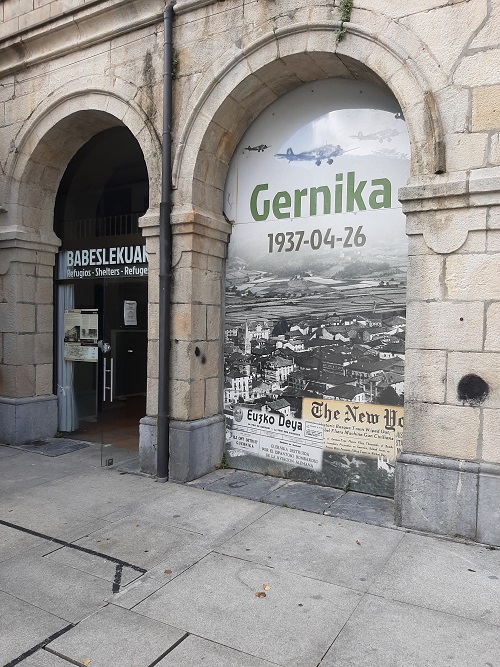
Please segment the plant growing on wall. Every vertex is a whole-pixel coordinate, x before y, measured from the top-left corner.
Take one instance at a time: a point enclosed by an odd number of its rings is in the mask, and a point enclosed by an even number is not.
[[[350,21],[353,4],[353,0],[340,0],[339,7],[340,16],[341,24],[336,36],[336,44],[337,44],[344,39],[347,32],[346,28],[344,27],[344,23]]]

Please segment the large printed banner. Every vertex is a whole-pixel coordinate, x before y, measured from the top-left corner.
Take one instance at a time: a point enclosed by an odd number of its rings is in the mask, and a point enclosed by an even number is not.
[[[405,122],[395,99],[387,92],[368,84],[338,78],[305,85],[277,100],[264,111],[245,134],[231,162],[224,195],[224,213],[233,224],[226,273],[225,385],[224,399],[227,422],[227,453],[231,466],[390,496],[393,491],[395,454],[401,446],[405,348],[407,247],[405,221],[396,193],[408,178],[410,147]],[[300,430],[286,427],[286,423],[303,425]]]

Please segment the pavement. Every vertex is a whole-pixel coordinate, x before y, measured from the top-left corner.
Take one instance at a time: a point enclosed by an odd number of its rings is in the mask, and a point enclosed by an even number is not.
[[[106,454],[116,465],[101,469],[100,447],[93,445],[53,456],[0,445],[0,666],[65,667],[76,665],[95,667],[318,667],[500,667],[500,551],[495,548],[406,531],[392,526],[392,501],[229,470],[220,470],[190,484],[158,483],[151,478],[134,474],[134,460],[126,461],[128,454],[110,448]]]

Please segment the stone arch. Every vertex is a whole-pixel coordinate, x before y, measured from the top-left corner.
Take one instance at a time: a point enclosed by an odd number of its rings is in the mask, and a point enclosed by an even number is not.
[[[54,203],[60,181],[71,159],[82,146],[96,134],[106,129],[117,126],[126,126],[137,140],[142,150],[148,171],[151,197],[150,210],[159,207],[159,192],[161,156],[161,143],[153,128],[140,108],[106,91],[95,90],[74,92],[55,101],[28,121],[26,130],[22,133],[8,168],[5,202],[12,224],[28,233],[30,237],[51,243],[57,243],[53,230]]]
[[[363,26],[348,24],[348,37],[335,47],[335,23],[296,24],[270,33],[233,55],[229,61],[225,55],[212,65],[192,95],[196,101],[180,135],[179,147],[174,164],[174,177],[177,190],[174,201],[181,216],[186,201],[202,213],[220,216],[222,209],[222,195],[228,163],[242,135],[256,117],[275,99],[305,82],[334,77],[360,78],[389,89],[401,105],[409,132],[411,147],[411,172],[413,176],[446,172],[443,132],[439,111],[430,90],[445,83],[438,65],[417,39],[403,28],[394,24],[391,38],[376,36]]]

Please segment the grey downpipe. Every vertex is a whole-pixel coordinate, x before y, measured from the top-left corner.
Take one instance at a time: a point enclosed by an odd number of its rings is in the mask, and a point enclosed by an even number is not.
[[[172,101],[173,21],[174,17],[173,4],[167,4],[164,9],[164,71],[163,112],[162,167],[159,244],[159,367],[157,441],[157,482],[167,482],[169,474],[169,441],[170,419],[169,387],[170,383],[170,333],[171,265],[172,236],[171,231],[171,184],[172,178],[171,149]]]

